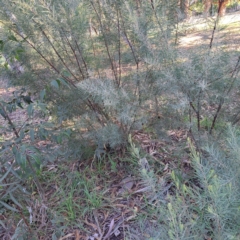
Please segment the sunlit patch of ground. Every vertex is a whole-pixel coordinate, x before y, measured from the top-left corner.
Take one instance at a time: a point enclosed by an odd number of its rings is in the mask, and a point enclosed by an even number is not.
[[[195,47],[201,45],[209,45],[212,35],[216,19],[216,17],[206,19],[200,18],[193,19],[188,23],[182,23],[180,29],[180,34],[179,32],[180,37],[178,42],[180,47]],[[240,39],[240,12],[236,12],[234,13],[228,14],[220,19],[216,29],[216,34],[218,34],[218,39],[222,40],[227,39],[231,41],[236,44]],[[182,34],[186,34],[186,36],[181,36]],[[237,45],[238,49],[239,49],[239,44]],[[230,34],[230,40],[228,38]]]

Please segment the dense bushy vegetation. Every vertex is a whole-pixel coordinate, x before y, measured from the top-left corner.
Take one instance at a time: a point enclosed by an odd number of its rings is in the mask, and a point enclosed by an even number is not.
[[[182,48],[180,37],[187,32],[189,23],[185,20],[177,1],[136,1],[130,0],[120,1],[84,0],[54,1],[40,0],[8,1],[0,0],[0,19],[1,81],[5,81],[16,88],[13,94],[0,101],[1,126],[5,134],[1,134],[1,214],[13,217],[9,212],[15,212],[17,219],[12,222],[0,220],[2,231],[10,235],[15,221],[20,221],[11,239],[27,239],[28,234],[36,234],[37,223],[32,227],[33,209],[29,207],[36,198],[28,199],[32,192],[36,193],[42,211],[46,211],[45,218],[51,220],[51,235],[53,240],[64,235],[68,224],[80,217],[80,211],[84,216],[103,206],[106,192],[98,193],[94,186],[100,173],[96,173],[92,181],[88,181],[90,173],[88,159],[96,161],[98,171],[103,161],[111,165],[111,171],[117,173],[117,167],[126,168],[123,161],[128,161],[137,172],[130,172],[142,180],[145,205],[140,208],[153,213],[134,223],[134,227],[127,230],[125,239],[143,239],[146,232],[150,239],[238,239],[240,231],[239,192],[238,125],[239,119],[239,73],[240,59],[236,43],[231,42],[231,36],[221,32],[221,19],[217,15],[215,19],[207,20],[206,29],[209,33],[209,39],[192,48]],[[189,173],[180,167],[154,169],[152,154],[146,156],[133,142],[131,135],[137,132],[150,132],[153,138],[169,142],[168,130],[180,129],[187,133],[188,143],[179,147],[185,150],[179,152],[178,161],[188,151],[187,162]],[[49,165],[71,164],[76,159],[85,166],[82,174],[66,175],[66,185],[59,175],[50,175]],[[51,188],[55,178],[60,181],[56,193],[65,194],[56,211],[55,205],[48,204],[46,189]],[[108,232],[102,232],[101,239],[107,239],[113,232],[110,226]],[[19,123],[14,118],[14,114],[18,109],[22,118]],[[146,228],[150,223],[150,218],[155,221],[150,231]],[[44,181],[44,174],[49,177],[49,184]],[[136,231],[140,232],[138,238],[134,238]],[[81,194],[85,195],[82,200],[77,200]],[[82,228],[80,223],[72,228]],[[63,221],[62,216],[66,217],[69,221]],[[83,203],[86,210],[81,209]],[[85,190],[79,190],[78,186]]]

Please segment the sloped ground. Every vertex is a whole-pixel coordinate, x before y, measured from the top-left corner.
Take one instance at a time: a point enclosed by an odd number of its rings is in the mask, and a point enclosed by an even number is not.
[[[99,239],[105,239],[118,240],[127,239],[130,229],[132,239],[150,239],[151,229],[155,227],[154,214],[146,212],[146,197],[148,189],[144,185],[139,173],[142,167],[152,168],[158,177],[170,175],[172,169],[181,168],[185,175],[191,175],[191,167],[189,167],[189,155],[183,150],[186,145],[187,132],[183,130],[176,130],[168,131],[169,141],[165,141],[154,138],[153,134],[140,131],[133,133],[133,139],[138,147],[143,149],[142,155],[147,157],[139,159],[130,156],[131,151],[126,154],[119,152],[99,160],[90,157],[86,159],[61,159],[45,166],[39,177],[44,189],[46,201],[41,202],[34,189],[25,203],[33,212],[25,212],[25,218],[20,214],[0,214],[0,220],[5,221],[10,227],[0,237],[11,236],[25,220],[29,221],[29,216],[32,216],[33,222],[27,231],[38,232],[38,239],[58,239],[92,240]],[[222,36],[218,36],[219,41],[223,40],[239,51],[240,33],[239,35],[240,13],[226,15],[221,21],[225,24],[231,23],[232,28],[227,28],[221,32]],[[198,31],[179,38],[179,47],[184,51],[191,51],[197,46],[209,45],[212,34],[212,28],[207,31]],[[16,123],[17,128],[27,120],[26,110],[19,109],[10,115],[11,119]],[[7,90],[3,86],[0,90],[1,98],[8,100],[15,89],[11,88]],[[146,219],[144,228],[139,230],[139,222],[141,217]],[[0,125],[6,127],[6,122],[0,115]],[[201,19],[193,26],[201,28]],[[166,184],[166,193],[172,185]],[[30,235],[28,239],[32,239]]]

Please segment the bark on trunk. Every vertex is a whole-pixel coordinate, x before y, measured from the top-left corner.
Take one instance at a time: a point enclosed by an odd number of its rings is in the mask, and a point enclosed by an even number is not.
[[[191,17],[191,12],[189,6],[190,8],[190,0],[180,0],[180,7],[181,11],[183,14],[185,19],[187,19]]]
[[[218,13],[220,17],[224,16],[226,12],[226,8],[229,1],[230,0],[205,0],[204,3],[204,16],[207,17],[209,16],[209,11],[211,7],[212,4],[217,5],[218,5]]]
[[[219,0],[218,3],[219,1],[218,5],[219,3],[219,11],[218,12],[220,17],[224,16],[226,12],[226,8],[229,0]]]
[[[204,3],[204,17],[208,17],[209,15],[209,11],[211,7],[212,3],[212,0],[205,0]]]

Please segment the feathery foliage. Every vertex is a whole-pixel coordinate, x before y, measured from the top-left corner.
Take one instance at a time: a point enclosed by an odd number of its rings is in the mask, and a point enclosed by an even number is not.
[[[239,171],[240,167],[239,162],[239,130],[229,126],[226,137],[226,141],[220,143],[225,146],[223,150],[221,146],[213,146],[212,143],[206,144],[204,154],[198,153],[189,140],[189,146],[191,150],[192,157],[191,164],[192,169],[189,173],[185,173],[175,170],[171,172],[171,184],[167,176],[161,178],[160,181],[156,179],[152,167],[148,162],[146,158],[139,159],[141,176],[143,182],[144,190],[147,191],[148,200],[147,201],[148,207],[156,220],[154,225],[151,224],[150,232],[146,227],[149,223],[146,219],[143,225],[138,228],[148,234],[151,239],[202,239],[206,238],[217,239],[238,239],[240,235],[239,229],[240,215],[239,208],[240,204],[239,197]],[[132,153],[137,151],[132,145]],[[135,232],[130,230],[129,236]]]
[[[33,181],[44,203],[44,195],[38,178],[45,163],[61,158],[85,158],[89,150],[99,160],[108,153],[106,148],[115,149],[128,145],[132,147],[132,157],[139,160],[141,176],[146,194],[146,206],[157,213],[154,217],[157,221],[150,233],[153,239],[237,239],[239,232],[239,183],[239,166],[237,162],[238,138],[234,130],[230,130],[231,136],[228,143],[220,143],[224,146],[221,152],[216,140],[216,146],[202,150],[206,143],[206,133],[212,141],[227,128],[227,121],[236,126],[239,121],[239,101],[237,97],[233,102],[232,96],[238,96],[240,60],[239,53],[233,47],[226,49],[222,43],[221,19],[209,20],[208,24],[212,30],[209,43],[185,50],[179,37],[187,32],[187,22],[182,20],[176,0],[135,1],[131,0],[118,1],[108,0],[8,0],[0,0],[0,67],[2,79],[7,79],[14,85],[24,87],[37,93],[33,102],[29,101],[27,92],[15,93],[9,103],[1,98],[0,113],[6,124],[4,128],[15,135],[9,139],[5,139],[1,153],[1,193],[3,197],[1,204],[4,208],[20,213],[24,211],[21,203],[26,199],[22,189]],[[185,128],[194,143],[191,143],[192,161],[191,165],[193,176],[186,176],[179,170],[173,169],[167,179],[162,175],[160,180],[145,158],[140,158],[140,152],[128,137],[135,130],[150,130],[160,138],[164,139],[167,129]],[[76,217],[73,202],[76,186],[74,185],[61,203],[61,207],[68,210],[68,217],[73,221]],[[90,192],[87,183],[83,181],[84,193],[90,208],[97,208],[102,202],[94,192]],[[11,115],[18,108],[27,109],[28,119],[17,127]],[[25,223],[18,226],[19,233],[32,228]],[[40,118],[47,118],[47,122],[33,122],[36,115]],[[38,145],[41,140],[48,143],[39,151]],[[230,36],[224,35],[226,43],[230,40]]]

